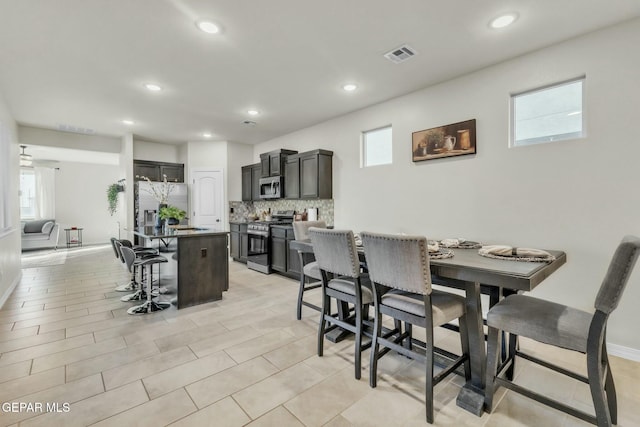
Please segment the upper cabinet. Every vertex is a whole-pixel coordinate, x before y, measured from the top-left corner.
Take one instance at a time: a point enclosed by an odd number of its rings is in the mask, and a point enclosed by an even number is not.
[[[332,160],[333,152],[325,150],[315,150],[288,156],[285,165],[285,197],[289,199],[328,199],[332,198]]]
[[[260,154],[261,162],[260,161],[261,169],[261,177],[278,176],[284,174],[284,167],[287,156],[293,154],[297,153],[297,151],[282,149],[277,150],[266,153]]]
[[[259,189],[259,180],[261,177],[261,163],[256,163],[256,164],[244,166],[241,168],[242,172],[242,201],[255,201],[260,200]]]
[[[139,180],[143,176],[148,178],[152,181],[162,181],[165,174],[168,182],[184,182],[184,164],[149,161],[141,160],[134,160],[134,176],[135,180]]]

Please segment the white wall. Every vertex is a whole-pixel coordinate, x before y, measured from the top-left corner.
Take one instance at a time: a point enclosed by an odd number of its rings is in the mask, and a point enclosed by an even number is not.
[[[118,212],[112,217],[107,209],[108,205],[106,194],[108,186],[125,177],[120,172],[119,166],[70,162],[61,162],[56,173],[56,219],[60,226],[59,246],[64,247],[65,243],[65,235],[64,228],[75,226],[83,228],[83,245],[108,243],[110,238],[118,236],[118,222],[120,218],[118,214],[126,209],[123,203],[124,199],[123,194],[119,194]]]
[[[7,173],[2,176],[9,182],[2,182],[5,192],[0,190],[0,195],[3,199],[8,228],[0,230],[0,306],[1,308],[21,277],[21,262],[20,258],[21,250],[18,196],[19,168],[18,156],[19,152],[17,132],[17,127],[0,94],[0,153],[7,154],[0,157],[0,170]]]
[[[180,163],[178,157],[179,146],[175,145],[160,143],[138,140],[134,139],[133,146],[133,158],[136,160],[143,160],[176,163]]]
[[[638,142],[637,115],[640,110],[640,86],[636,80],[640,65],[637,42],[640,38],[640,19],[624,24],[562,43],[439,85],[392,100],[256,146],[253,155],[279,148],[289,148],[301,151],[320,148],[334,150],[335,227],[386,232],[420,233],[432,238],[463,237],[484,242],[566,250],[569,262],[536,289],[534,294],[592,311],[594,299],[616,245],[625,234],[640,235],[640,199],[636,188],[640,146]],[[586,108],[588,137],[584,139],[512,149],[508,148],[509,94],[579,76],[586,73]],[[411,162],[411,132],[474,118],[477,120],[477,155],[416,163]],[[621,305],[609,321],[608,341],[640,351],[640,336],[630,326],[638,323],[637,304],[640,298],[640,267],[636,267]],[[361,131],[392,123],[394,164],[363,169],[359,167]]]
[[[240,201],[242,198],[242,192],[241,167],[250,164],[255,163],[253,159],[254,154],[252,145],[237,143],[228,143],[227,148],[228,157],[227,162],[228,175],[227,184],[227,188],[228,200],[235,201]]]
[[[58,131],[49,129],[38,128],[27,126],[19,126],[20,143],[27,145],[36,145],[58,147],[81,150],[96,151],[116,153],[120,152],[120,141],[118,138],[95,135],[89,135]]]

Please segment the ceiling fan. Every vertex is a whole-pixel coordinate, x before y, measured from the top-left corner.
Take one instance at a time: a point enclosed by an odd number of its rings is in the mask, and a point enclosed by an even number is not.
[[[32,155],[27,154],[25,153],[26,145],[19,145],[22,149],[22,153],[20,153],[20,166],[23,167],[32,167],[33,159]]]

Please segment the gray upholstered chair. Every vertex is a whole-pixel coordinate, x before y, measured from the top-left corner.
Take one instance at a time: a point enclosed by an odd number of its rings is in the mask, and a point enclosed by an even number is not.
[[[426,364],[426,382],[425,397],[427,422],[433,423],[433,389],[440,381],[463,364],[466,378],[470,379],[470,370],[464,297],[432,289],[429,259],[426,238],[421,236],[404,236],[362,232],[362,237],[368,269],[373,289],[374,307],[374,332],[372,344],[370,367],[370,386],[377,387],[377,364],[380,357],[392,350],[413,359],[419,360]],[[458,356],[435,347],[433,337],[433,329],[455,319],[459,319],[462,355]],[[405,332],[400,331],[397,324],[395,338],[390,339],[382,335],[382,314],[405,323]],[[418,346],[424,346],[424,352],[417,352],[414,348],[410,325],[424,327],[426,334],[426,341]],[[434,377],[434,351],[453,359],[452,363]],[[386,347],[382,352],[380,346]]]
[[[361,379],[361,352],[370,346],[362,344],[363,305],[368,305],[372,303],[372,292],[368,278],[360,273],[360,266],[353,232],[346,230],[335,230],[316,228],[310,228],[308,232],[313,246],[314,252],[322,278],[322,306],[318,332],[318,356],[323,356],[323,346],[325,333],[337,327],[353,332],[355,336],[355,379]],[[339,303],[348,303],[354,306],[355,316],[350,319],[344,320],[330,313],[330,298],[334,298]]]
[[[633,236],[626,236],[619,245],[614,255],[595,301],[595,312],[591,313],[559,304],[523,295],[511,295],[489,310],[487,322],[489,329],[485,407],[488,412],[492,411],[493,395],[497,386],[502,386],[598,426],[610,426],[617,423],[617,406],[616,393],[606,351],[606,323],[610,314],[617,306],[640,252],[640,239]],[[504,371],[514,366],[516,355],[575,379],[589,384],[595,409],[595,417],[584,412],[520,386],[501,376]],[[587,378],[525,353],[517,348],[516,340],[519,335],[547,344],[585,354],[587,361]],[[499,330],[510,334],[508,359],[498,368]]]
[[[321,308],[304,300],[303,297],[304,292],[321,287],[321,283],[322,277],[317,263],[313,258],[313,254],[301,252],[299,249],[298,254],[301,270],[299,291],[297,305],[297,309],[296,316],[299,321],[301,318],[302,306],[304,305],[320,312]],[[326,228],[326,223],[323,221],[297,221],[293,223],[293,228],[295,240],[309,240],[308,232],[309,228],[313,227],[320,228]]]

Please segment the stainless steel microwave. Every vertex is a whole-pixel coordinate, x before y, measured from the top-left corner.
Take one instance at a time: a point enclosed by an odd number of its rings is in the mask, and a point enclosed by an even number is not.
[[[261,199],[272,199],[281,198],[284,190],[284,181],[282,176],[274,176],[270,177],[262,178],[259,181],[259,194]]]

